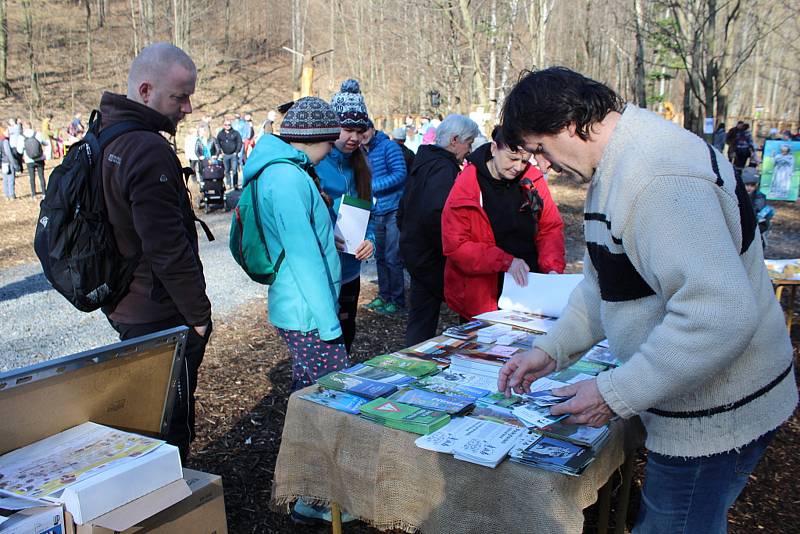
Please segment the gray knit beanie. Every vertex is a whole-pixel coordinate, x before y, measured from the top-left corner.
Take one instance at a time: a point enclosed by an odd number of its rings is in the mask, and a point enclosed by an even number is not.
[[[354,79],[347,79],[342,84],[339,92],[334,94],[331,99],[331,105],[339,117],[342,128],[355,129],[366,129],[368,126],[368,113],[363,96],[360,91],[359,83]]]
[[[312,143],[324,141],[334,141],[338,139],[340,132],[339,118],[328,103],[318,97],[305,97],[298,100],[286,111],[280,127],[280,137],[286,140],[307,143]]]

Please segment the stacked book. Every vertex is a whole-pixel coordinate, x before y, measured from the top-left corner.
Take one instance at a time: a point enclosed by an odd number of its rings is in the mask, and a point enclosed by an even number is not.
[[[368,399],[373,399],[384,396],[389,396],[397,390],[397,386],[392,384],[370,379],[339,371],[323,376],[317,380],[317,384],[326,388],[348,393]]]
[[[417,378],[433,374],[439,371],[439,366],[433,362],[397,354],[389,354],[375,357],[363,363],[368,366],[391,371],[395,373],[400,373]]]
[[[451,363],[449,371],[458,373],[475,374],[483,376],[493,380],[496,385],[499,373],[503,365],[510,358],[507,356],[498,356],[486,353],[479,353],[463,354],[459,353],[451,356]]]
[[[444,426],[450,421],[450,416],[443,412],[421,408],[383,398],[379,398],[360,406],[361,416],[376,423],[392,428],[418,434],[428,434],[435,431]]]
[[[450,394],[446,394],[434,392],[422,389],[410,388],[402,388],[388,398],[390,400],[418,407],[444,412],[450,414],[458,414],[463,412],[473,404],[474,400],[473,398]]]
[[[318,387],[317,390],[301,394],[299,397],[306,400],[340,411],[356,415],[360,413],[359,407],[368,402],[366,398],[350,393]]]
[[[560,421],[534,431],[537,433],[593,449],[595,451],[599,451],[606,442],[610,434],[608,425],[597,428],[581,425],[571,424]]]
[[[595,458],[595,453],[591,448],[585,447],[566,441],[547,436],[533,434],[523,436],[511,450],[509,455],[512,462],[518,463],[572,476],[579,476]]]
[[[618,367],[621,363],[611,352],[606,342],[600,342],[593,347],[580,359],[584,361],[597,363],[605,365],[609,367]]]
[[[518,441],[526,430],[494,422],[475,419],[471,417],[454,419],[447,425],[433,433],[417,439],[415,443],[419,448],[445,453],[452,453],[456,459],[465,461],[492,468],[496,467],[508,454],[510,450]]]

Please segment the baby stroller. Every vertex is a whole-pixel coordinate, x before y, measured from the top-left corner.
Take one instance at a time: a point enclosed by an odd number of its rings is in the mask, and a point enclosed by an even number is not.
[[[216,159],[208,159],[201,162],[200,171],[200,179],[199,184],[201,195],[199,202],[199,207],[203,207],[207,214],[213,209],[225,209],[225,196],[224,169],[222,163]]]

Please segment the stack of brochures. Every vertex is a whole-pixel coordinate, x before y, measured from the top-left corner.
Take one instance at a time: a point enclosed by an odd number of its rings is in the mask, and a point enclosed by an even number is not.
[[[605,444],[610,434],[608,425],[597,428],[581,425],[571,424],[560,421],[534,431],[537,433],[590,448],[597,451]]]
[[[451,355],[464,347],[471,347],[474,343],[465,340],[444,336],[438,336],[431,339],[400,350],[397,353],[434,362],[441,368],[449,366]]]
[[[580,359],[584,361],[597,363],[605,365],[609,367],[618,367],[621,363],[611,352],[607,345],[600,342],[593,347]]]
[[[461,460],[493,468],[497,466],[507,455],[509,451],[518,441],[521,435],[525,433],[524,429],[488,421],[475,419],[471,417],[454,418],[449,424],[429,435],[417,439],[415,443],[418,447],[433,451],[454,454],[455,458]]]
[[[474,339],[477,335],[477,331],[489,325],[481,320],[473,320],[466,323],[448,328],[443,331],[443,335],[456,339],[467,340]]]
[[[512,409],[512,413],[528,428],[542,428],[567,418],[567,414],[557,416],[551,415],[549,407],[542,407],[531,401],[527,403],[516,406]]]
[[[350,374],[343,372],[337,371],[321,377],[317,380],[317,384],[326,388],[357,395],[369,399],[374,399],[383,396],[389,396],[398,389],[395,385]]]
[[[379,398],[360,406],[360,412],[362,417],[379,424],[396,429],[419,434],[428,434],[446,425],[450,420],[450,416],[443,412],[425,409],[383,398]]]
[[[344,392],[318,387],[317,390],[299,395],[300,398],[337,410],[356,415],[360,413],[359,408],[368,402],[368,400],[360,396]]]
[[[474,399],[457,395],[438,393],[426,390],[413,388],[405,388],[399,390],[388,398],[392,400],[418,407],[445,412],[449,414],[457,414],[463,412],[468,408],[472,406]]]
[[[494,324],[478,330],[476,331],[478,343],[495,343],[499,337],[509,334],[512,330],[511,325],[501,324]]]
[[[443,372],[414,381],[411,385],[415,388],[447,395],[454,395],[469,398],[474,401],[491,394],[494,389],[485,389],[458,382],[458,376],[443,370]]]
[[[495,385],[500,371],[504,363],[510,358],[507,356],[497,356],[484,353],[480,354],[472,354],[468,355],[459,353],[451,356],[451,360],[450,371],[460,373],[475,374],[484,376],[494,380]]]
[[[439,367],[436,363],[402,355],[396,354],[388,354],[375,357],[363,363],[369,366],[392,371],[396,373],[400,373],[418,378],[427,375],[433,374],[439,371]]]
[[[528,465],[550,471],[573,476],[579,476],[595,458],[595,452],[590,448],[547,436],[528,435],[521,438],[508,454],[512,462]]]
[[[374,367],[360,363],[349,368],[342,370],[342,372],[356,376],[402,387],[411,384],[415,379],[414,377],[403,373],[397,373],[390,369]]]

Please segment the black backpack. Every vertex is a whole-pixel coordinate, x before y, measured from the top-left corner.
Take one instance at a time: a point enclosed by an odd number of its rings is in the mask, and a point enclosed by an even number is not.
[[[131,131],[153,129],[134,121],[122,121],[100,131],[100,113],[96,109],[91,115],[88,133],[71,148],[61,164],[50,173],[45,199],[41,203],[34,241],[34,247],[46,277],[53,287],[81,311],[89,312],[105,306],[116,304],[126,293],[142,253],[127,259],[119,253],[106,212],[100,167],[105,147],[118,136]]]
[[[44,158],[41,142],[34,136],[24,138],[24,152],[30,159],[34,161],[38,161]]]

